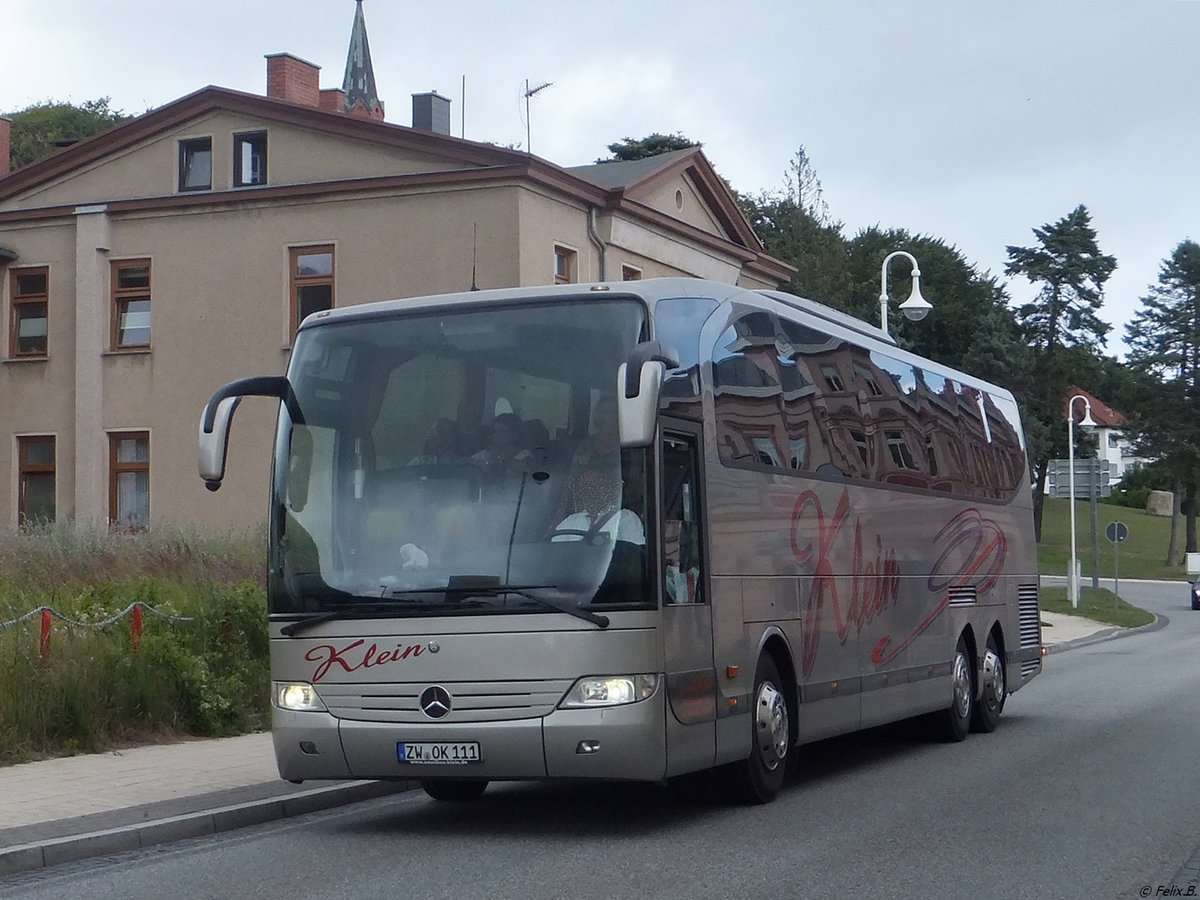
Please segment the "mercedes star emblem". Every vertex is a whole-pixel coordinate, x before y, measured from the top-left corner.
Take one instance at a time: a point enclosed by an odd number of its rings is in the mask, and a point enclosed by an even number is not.
[[[438,684],[427,688],[422,692],[419,698],[419,705],[424,714],[430,718],[439,719],[447,716],[452,707],[452,698],[449,692],[443,687]]]

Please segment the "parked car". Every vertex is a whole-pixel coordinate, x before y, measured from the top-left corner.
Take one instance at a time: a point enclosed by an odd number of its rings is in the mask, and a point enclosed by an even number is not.
[[[1200,578],[1195,582],[1194,582],[1189,585],[1190,589],[1191,605],[1192,610],[1200,610]]]

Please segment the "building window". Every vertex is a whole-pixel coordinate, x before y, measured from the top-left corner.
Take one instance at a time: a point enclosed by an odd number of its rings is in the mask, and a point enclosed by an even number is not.
[[[291,333],[293,337],[299,325],[308,315],[334,307],[334,249],[332,245],[290,248]]]
[[[893,462],[898,468],[912,470],[918,469],[902,431],[898,430],[885,430],[885,438]]]
[[[14,357],[43,357],[47,355],[48,317],[48,267],[32,269],[16,269],[11,272],[11,306],[10,355]]]
[[[820,367],[824,379],[829,389],[834,392],[841,392],[845,390],[844,383],[836,366],[827,364]]]
[[[554,280],[556,284],[576,283],[577,278],[577,255],[576,251],[560,246],[556,246],[554,252]]]
[[[150,491],[149,432],[110,433],[110,471],[109,516],[110,526],[124,530],[141,530],[149,527]]]
[[[864,431],[851,430],[849,434],[864,467],[869,471],[871,464],[871,449]]]
[[[212,186],[212,141],[210,137],[179,141],[179,192],[189,191],[210,190]]]
[[[112,281],[113,313],[111,343],[113,349],[148,348],[151,342],[151,293],[150,260],[113,261],[111,275]]]
[[[873,397],[878,397],[883,395],[883,391],[871,372],[861,365],[855,363],[854,368],[855,374],[864,384],[869,395]]]
[[[637,281],[642,280],[642,270],[632,266],[626,265],[622,265],[622,281]]]
[[[234,134],[234,184],[239,187],[246,186],[263,185],[267,184],[267,132],[256,132],[258,133]]]
[[[772,440],[768,437],[753,437],[751,441],[756,461],[762,465],[767,466],[780,466],[781,462],[779,458],[778,450]]]
[[[808,454],[807,423],[803,423],[802,429],[803,433],[789,437],[789,444],[790,452],[789,459],[789,467],[798,470],[808,469]]]
[[[54,521],[56,511],[55,440],[54,436],[18,437],[18,525],[29,525]]]

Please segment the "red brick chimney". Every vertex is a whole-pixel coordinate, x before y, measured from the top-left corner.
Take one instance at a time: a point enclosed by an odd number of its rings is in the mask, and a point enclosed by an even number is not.
[[[340,87],[320,90],[319,104],[322,110],[333,112],[344,112],[345,98],[345,92]]]
[[[313,107],[320,107],[319,67],[291,54],[280,53],[266,55],[267,63],[267,96]]]
[[[11,124],[9,119],[0,116],[0,179],[10,173],[10,128]]]

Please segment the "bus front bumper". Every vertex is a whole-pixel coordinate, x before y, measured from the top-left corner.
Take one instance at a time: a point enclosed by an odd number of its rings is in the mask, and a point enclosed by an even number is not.
[[[325,712],[292,712],[273,708],[273,740],[281,778],[293,781],[332,779],[388,779],[461,778],[496,780],[583,778],[660,781],[666,773],[664,692],[660,689],[650,699],[626,705],[592,709],[558,709],[543,718],[493,722],[387,723],[339,719]],[[407,763],[399,761],[399,744],[477,745],[480,761],[465,764]]]

